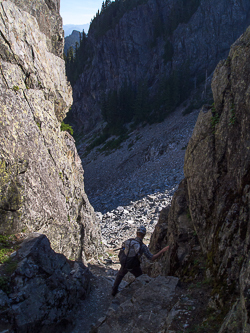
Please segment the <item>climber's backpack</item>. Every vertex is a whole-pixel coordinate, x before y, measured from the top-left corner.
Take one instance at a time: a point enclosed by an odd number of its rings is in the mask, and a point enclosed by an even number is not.
[[[119,259],[120,262],[123,267],[129,270],[140,266],[139,255],[141,251],[142,242],[140,242],[134,239],[128,239],[122,244],[122,248],[119,253],[118,255]]]

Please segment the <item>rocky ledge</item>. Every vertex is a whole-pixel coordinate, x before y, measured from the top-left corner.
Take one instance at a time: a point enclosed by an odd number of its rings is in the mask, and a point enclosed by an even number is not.
[[[36,233],[29,236],[22,244],[20,249],[10,257],[10,259],[2,266],[2,272],[10,273],[10,269],[15,269],[14,273],[11,275],[9,283],[4,287],[7,294],[2,290],[0,290],[0,332],[18,332],[22,333],[35,332],[58,332],[72,323],[73,319],[73,311],[80,300],[84,299],[88,293],[89,289],[89,282],[91,274],[88,269],[81,262],[72,262],[66,259],[64,255],[55,253],[51,248],[49,241],[45,235]]]
[[[152,279],[146,275],[142,275],[124,289],[118,295],[111,305],[109,309],[106,317],[99,319],[99,324],[91,332],[108,333],[126,332],[130,331],[135,333],[144,332],[160,332],[165,325],[165,322],[169,320],[167,308],[175,293],[175,290],[178,283],[178,278],[158,276],[157,278]]]

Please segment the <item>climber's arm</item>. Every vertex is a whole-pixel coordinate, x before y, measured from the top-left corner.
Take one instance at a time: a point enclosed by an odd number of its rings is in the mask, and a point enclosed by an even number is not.
[[[149,251],[148,247],[144,244],[143,245],[142,251],[147,258],[152,261],[156,260],[162,253],[166,252],[169,248],[169,246],[165,247],[156,254],[154,255]]]
[[[169,248],[169,246],[167,246],[165,247],[156,254],[152,256],[151,261],[153,261],[157,259],[162,253],[166,252]]]

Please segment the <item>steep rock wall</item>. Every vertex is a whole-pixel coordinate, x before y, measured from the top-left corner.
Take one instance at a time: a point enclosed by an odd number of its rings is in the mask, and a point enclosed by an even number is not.
[[[23,231],[29,232],[38,231],[47,235],[54,250],[63,253],[69,258],[76,259],[93,257],[99,245],[99,227],[95,223],[94,212],[84,191],[82,166],[75,147],[74,140],[68,133],[60,131],[60,125],[72,103],[72,90],[66,79],[64,62],[61,57],[63,48],[63,40],[55,40],[52,36],[62,36],[61,19],[59,15],[59,1],[7,1],[0,2],[0,106],[1,110],[0,129],[0,233],[11,233]]]
[[[179,16],[175,11],[176,0],[149,0],[146,4],[135,7],[132,11],[126,12],[116,25],[103,36],[97,39],[94,29],[90,29],[88,38],[93,50],[93,55],[86,64],[82,75],[74,86],[74,103],[72,111],[72,115],[77,130],[84,130],[85,133],[92,129],[101,118],[100,103],[103,93],[119,88],[123,85],[125,81],[131,82],[132,86],[138,86],[139,82],[146,80],[149,84],[149,92],[153,97],[160,88],[160,83],[163,77],[168,77],[173,71],[183,67],[188,72],[192,79],[193,88],[206,77],[206,71],[209,76],[219,61],[227,56],[231,45],[245,30],[250,23],[250,3],[246,0],[238,2],[225,0],[221,1],[209,0],[201,0],[200,5],[188,22],[179,24],[177,28],[167,37],[156,29],[163,31],[174,16],[177,21]],[[166,62],[166,47],[171,44],[173,55]]]
[[[250,240],[249,205],[250,159],[249,146],[250,138],[249,129],[250,119],[249,115],[250,103],[249,95],[250,87],[249,77],[250,73],[250,26],[245,33],[234,43],[227,59],[220,62],[216,69],[213,77],[212,86],[214,101],[214,107],[209,110],[204,108],[199,115],[194,131],[186,152],[184,171],[186,177],[175,194],[171,208],[159,222],[151,241],[151,249],[153,250],[167,243],[171,245],[171,250],[160,263],[151,267],[151,274],[163,273],[167,274],[171,273],[183,276],[188,274],[186,269],[198,255],[197,248],[206,256],[207,277],[214,279],[214,293],[219,301],[221,307],[230,300],[235,302],[221,328],[220,332],[248,332],[250,328],[249,323],[249,244]]]

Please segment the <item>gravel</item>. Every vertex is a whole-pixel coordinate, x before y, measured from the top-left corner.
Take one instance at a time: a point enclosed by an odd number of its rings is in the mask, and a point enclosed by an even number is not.
[[[183,109],[179,108],[176,112],[169,116],[164,122],[139,128],[132,132],[126,142],[122,144],[121,148],[114,151],[110,154],[105,156],[105,152],[98,151],[101,147],[94,148],[91,153],[84,157],[86,150],[86,141],[78,146],[78,151],[82,160],[84,171],[85,169],[85,189],[91,204],[95,210],[104,213],[111,211],[119,206],[127,206],[152,194],[158,197],[162,194],[169,202],[169,196],[184,177],[183,170],[185,151],[198,116],[199,109],[186,116],[182,116]]]
[[[184,177],[183,169],[185,152],[188,142],[192,134],[199,113],[199,109],[186,116],[182,115],[183,108],[179,108],[176,112],[169,116],[164,122],[139,128],[130,134],[129,139],[118,149],[107,155],[96,148],[85,158],[86,143],[82,143],[78,148],[85,172],[85,189],[89,199],[96,212],[96,218],[101,226],[103,241],[106,249],[114,249],[120,247],[122,241],[135,236],[137,227],[141,225],[145,226],[148,232],[145,240],[147,244],[158,220],[160,211],[165,207],[171,204],[172,197],[180,182]]]

